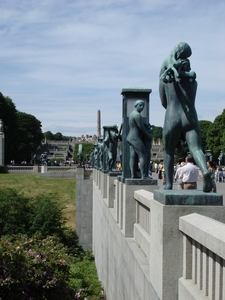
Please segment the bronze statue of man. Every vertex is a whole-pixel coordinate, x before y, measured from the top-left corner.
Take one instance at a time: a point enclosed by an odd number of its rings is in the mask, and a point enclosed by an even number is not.
[[[203,175],[203,192],[210,192],[212,188],[211,178],[207,168],[205,156],[201,148],[200,137],[200,129],[195,106],[195,99],[197,88],[196,73],[191,71],[189,58],[193,52],[186,42],[181,42],[173,48],[169,56],[164,61],[161,68],[160,73],[159,92],[162,105],[166,110],[163,130],[164,150],[164,160],[166,180],[166,184],[165,189],[172,189],[173,185],[174,157],[175,148],[179,141],[181,134],[185,137],[189,150],[195,161],[201,170]]]
[[[129,125],[130,129],[127,137],[127,141],[130,145],[130,162],[131,178],[138,178],[137,172],[138,168],[138,160],[141,174],[141,178],[144,179],[148,177],[148,169],[149,161],[147,161],[148,155],[148,151],[150,151],[149,144],[152,140],[151,129],[151,125],[148,123],[146,123],[141,115],[141,112],[144,108],[145,102],[142,100],[137,100],[135,103],[135,109],[131,113],[129,117]]]

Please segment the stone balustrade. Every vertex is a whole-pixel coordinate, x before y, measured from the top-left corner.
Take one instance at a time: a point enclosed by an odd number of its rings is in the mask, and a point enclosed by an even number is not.
[[[193,299],[194,295],[198,295],[198,299],[211,299],[220,300],[225,299],[225,224],[199,214],[194,213],[189,215],[181,217],[179,221],[179,228],[183,234],[183,276],[179,281],[179,287],[180,291],[179,295],[179,299]]]

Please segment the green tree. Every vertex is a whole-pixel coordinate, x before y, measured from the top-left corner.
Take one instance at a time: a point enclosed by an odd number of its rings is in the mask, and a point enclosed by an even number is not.
[[[162,127],[158,127],[156,126],[153,131],[152,136],[152,137],[154,140],[158,140],[158,139],[162,140],[162,136],[163,128]]]
[[[209,149],[207,142],[207,136],[209,128],[212,123],[212,122],[205,120],[200,120],[199,122],[201,138],[201,144],[203,152],[205,153],[205,151]]]
[[[225,109],[224,109],[221,115],[217,116],[214,121],[209,127],[207,135],[207,139],[206,139],[208,147],[212,152],[213,158],[217,163],[218,157],[219,156],[221,149],[224,153],[225,151]]]
[[[55,134],[54,135],[54,139],[57,140],[63,140],[64,139],[62,133],[58,132]]]
[[[91,150],[93,148],[94,144],[92,143],[82,143],[83,153],[83,158],[85,161],[87,157],[90,156]],[[74,161],[78,161],[79,160],[78,157],[78,153],[79,145],[78,142],[75,146],[73,157]]]
[[[50,131],[48,131],[44,133],[44,137],[48,140],[54,140],[55,139],[54,134]]]
[[[4,127],[5,141],[5,163],[9,163],[11,159],[15,159],[15,155],[17,151],[18,139],[18,123],[16,115],[17,112],[16,107],[12,100],[8,97],[4,97],[2,93],[0,93],[0,119],[2,119]]]
[[[35,151],[36,149],[41,143],[44,137],[42,131],[41,126],[42,128],[41,121],[37,120],[35,116],[22,112],[17,112],[18,128],[18,152],[15,159],[20,161],[25,159],[29,161],[32,157],[31,156],[32,151]]]

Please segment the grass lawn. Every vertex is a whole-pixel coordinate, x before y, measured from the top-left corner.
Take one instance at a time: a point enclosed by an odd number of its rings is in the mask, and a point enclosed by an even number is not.
[[[36,196],[40,194],[47,193],[55,194],[56,198],[59,199],[61,204],[65,207],[64,212],[67,221],[66,225],[74,229],[75,227],[75,200],[76,180],[73,178],[42,178],[38,175],[28,174],[15,174],[10,173],[6,174],[0,174],[0,188],[11,188],[15,189],[20,193],[26,196],[31,197]]]

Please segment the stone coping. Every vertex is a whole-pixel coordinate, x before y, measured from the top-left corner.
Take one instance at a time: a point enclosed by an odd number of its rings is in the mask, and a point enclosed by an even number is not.
[[[119,171],[110,171],[108,174],[108,176],[112,177],[116,177],[121,175],[123,173]]]
[[[124,178],[123,176],[119,176],[117,177],[118,181],[122,182],[127,185],[153,185],[157,186],[158,185],[158,181],[156,179],[150,178],[151,177],[145,179],[137,178],[131,179],[133,178]]]
[[[154,200],[155,200],[165,205],[194,205],[215,206],[223,206],[223,197],[221,194],[213,193],[206,193],[200,190],[154,190]]]

